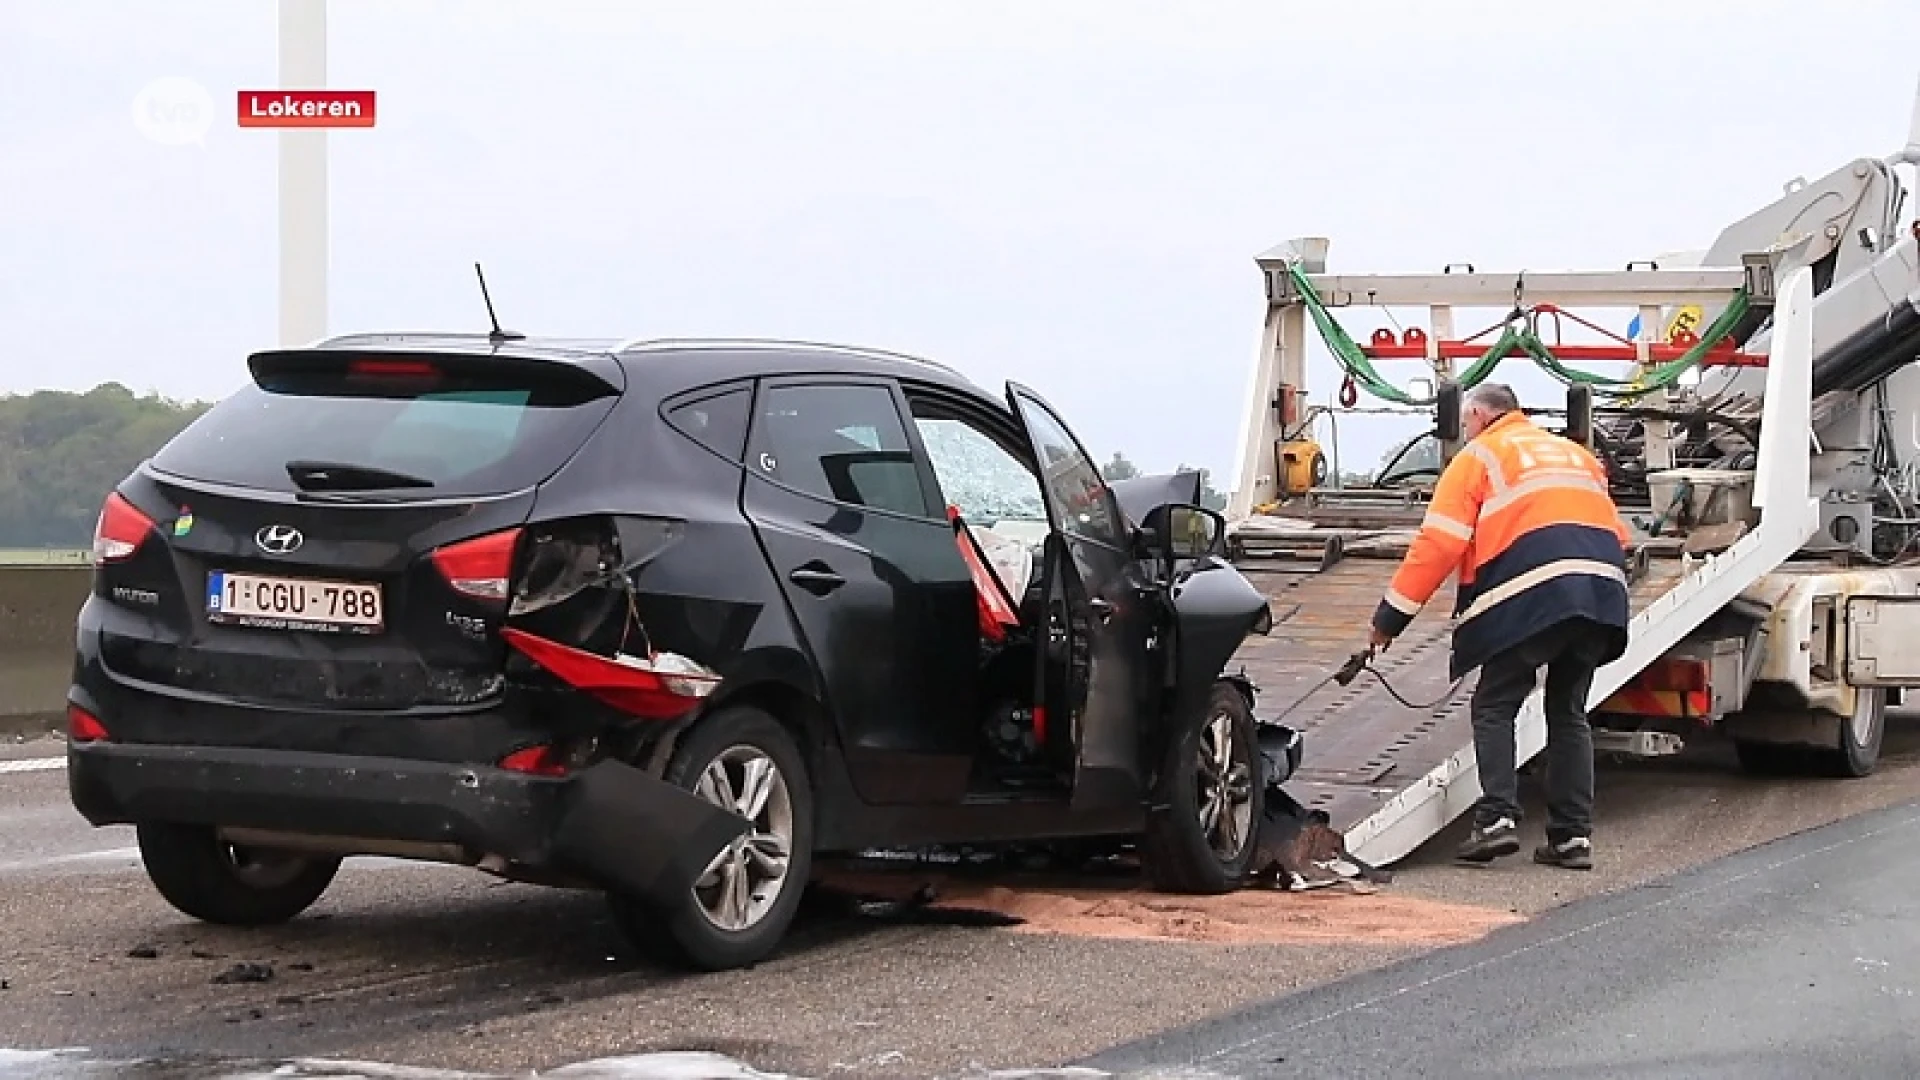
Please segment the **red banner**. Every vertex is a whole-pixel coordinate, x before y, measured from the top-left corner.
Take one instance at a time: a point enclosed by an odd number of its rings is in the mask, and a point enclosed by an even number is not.
[[[375,124],[375,91],[313,90],[243,90],[238,92],[238,125],[243,128],[372,128]]]

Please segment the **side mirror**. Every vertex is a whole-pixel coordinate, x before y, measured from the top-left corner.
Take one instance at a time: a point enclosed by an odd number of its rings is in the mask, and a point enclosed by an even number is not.
[[[1142,525],[1143,540],[1146,553],[1160,560],[1169,572],[1172,563],[1184,559],[1198,559],[1222,550],[1226,532],[1225,518],[1215,511],[1197,505],[1173,503],[1160,505],[1148,513]]]

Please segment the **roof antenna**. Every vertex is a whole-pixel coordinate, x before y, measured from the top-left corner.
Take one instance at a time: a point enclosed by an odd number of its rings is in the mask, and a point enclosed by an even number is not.
[[[502,329],[493,307],[480,262],[474,264],[491,324],[490,341],[497,345],[508,340],[520,340],[526,338],[523,333]]]

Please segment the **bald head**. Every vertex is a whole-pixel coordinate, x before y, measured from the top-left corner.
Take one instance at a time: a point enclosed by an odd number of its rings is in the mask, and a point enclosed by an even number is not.
[[[1520,404],[1513,390],[1505,384],[1483,383],[1466,394],[1462,402],[1462,423],[1464,436],[1469,440],[1475,438],[1490,425],[1510,413],[1519,411]]]

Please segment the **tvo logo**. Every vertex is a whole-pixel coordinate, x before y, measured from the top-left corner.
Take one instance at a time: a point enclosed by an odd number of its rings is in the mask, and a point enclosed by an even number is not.
[[[215,108],[211,95],[200,83],[182,77],[168,77],[153,81],[141,89],[131,103],[131,115],[136,129],[148,140],[165,145],[205,145],[206,136],[215,121]]]

